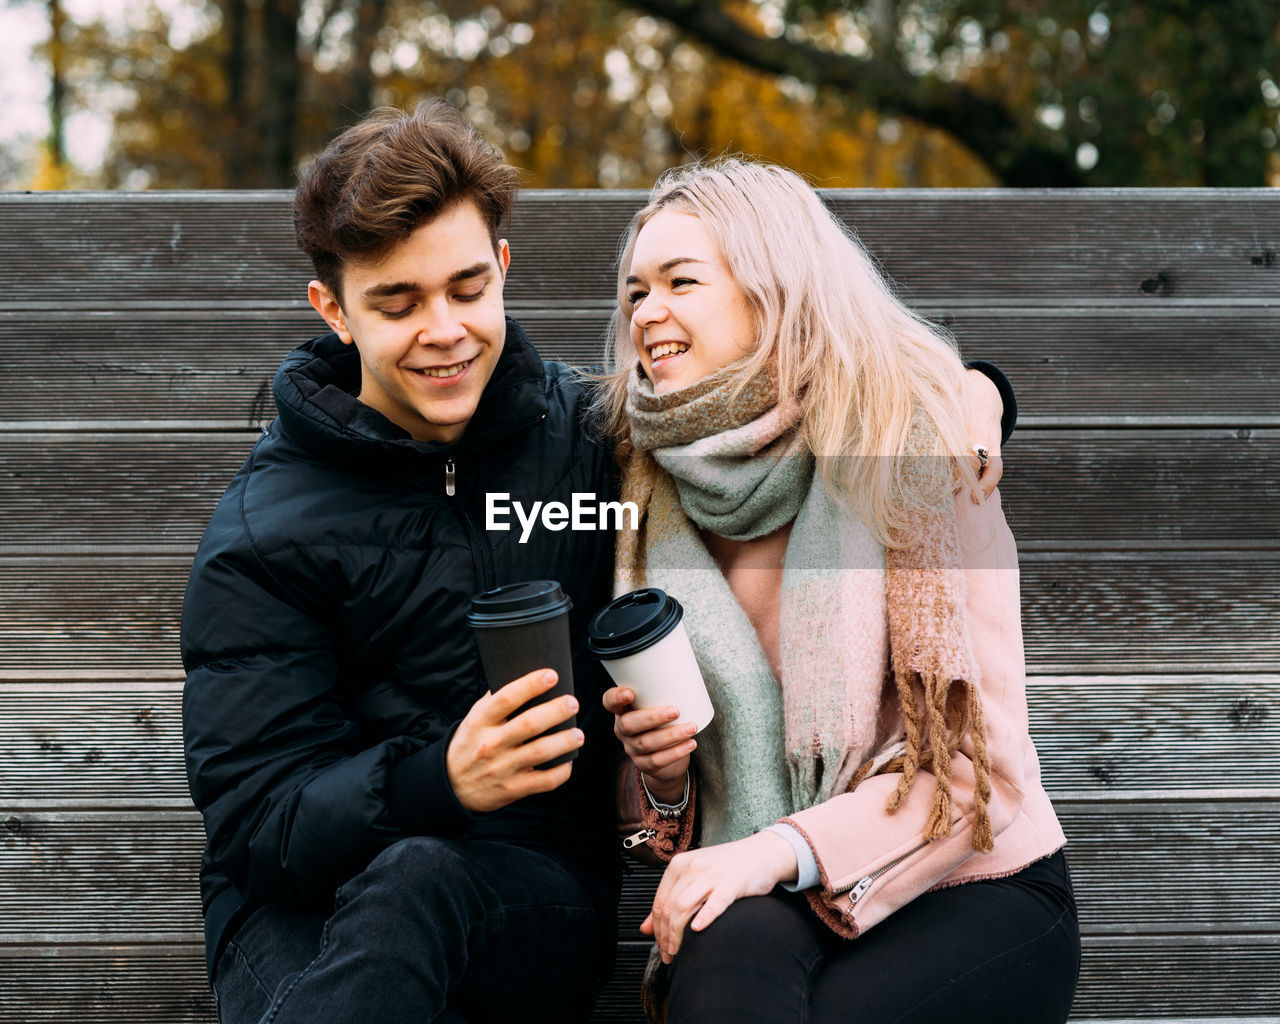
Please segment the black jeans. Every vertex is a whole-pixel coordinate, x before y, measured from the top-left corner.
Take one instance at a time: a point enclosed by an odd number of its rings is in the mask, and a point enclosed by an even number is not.
[[[453,1024],[507,1020],[561,1022],[584,1021],[611,962],[615,936],[573,873],[557,860],[537,852],[494,842],[459,842],[422,837],[403,840],[386,849],[362,873],[338,890],[332,915],[273,906],[258,909],[238,929],[216,964],[214,984],[222,1024],[361,1022],[420,1024],[437,1021]]]
[[[923,894],[853,941],[840,939],[816,918],[801,895],[782,891],[738,901],[702,933],[687,931],[671,968],[669,1023],[855,1024],[1060,1024],[1067,1019],[1078,978],[1080,949],[1077,916],[1065,856],[1060,852],[1006,878],[972,882]]]

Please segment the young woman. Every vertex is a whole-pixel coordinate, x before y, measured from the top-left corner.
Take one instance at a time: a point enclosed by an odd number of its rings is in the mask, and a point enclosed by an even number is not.
[[[618,541],[617,591],[656,585],[679,599],[717,715],[696,740],[672,708],[636,710],[626,686],[607,691],[604,701],[635,770],[623,784],[652,850],[669,861],[645,926],[669,972],[669,1021],[1058,1022],[1067,1019],[1079,966],[1078,926],[1058,821],[1042,787],[1027,724],[1016,553],[996,496],[985,499],[970,459],[963,409],[964,369],[950,341],[896,300],[866,255],[800,178],[783,168],[729,159],[668,172],[632,224],[621,256],[616,367],[602,397],[624,459],[624,497],[642,508],[641,528]]]

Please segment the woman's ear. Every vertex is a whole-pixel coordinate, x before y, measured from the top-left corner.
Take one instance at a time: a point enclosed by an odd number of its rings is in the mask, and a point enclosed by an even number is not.
[[[339,301],[329,288],[318,280],[312,280],[308,287],[308,297],[311,304],[346,345],[353,344],[354,340],[346,321]]]

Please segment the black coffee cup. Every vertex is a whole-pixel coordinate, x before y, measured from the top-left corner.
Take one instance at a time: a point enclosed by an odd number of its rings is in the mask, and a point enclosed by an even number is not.
[[[555,580],[536,580],[501,586],[475,595],[467,618],[472,627],[487,682],[493,692],[529,672],[549,668],[557,671],[558,681],[554,688],[532,700],[514,713],[518,714],[536,705],[563,695],[573,695],[573,675],[569,620],[572,603]],[[576,749],[538,767],[548,768],[573,760],[578,754]],[[576,715],[553,727],[549,732],[575,727]]]

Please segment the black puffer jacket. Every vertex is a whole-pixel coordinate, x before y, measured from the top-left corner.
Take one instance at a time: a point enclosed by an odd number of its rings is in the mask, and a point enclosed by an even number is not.
[[[566,366],[542,362],[519,326],[509,320],[506,345],[465,437],[455,446],[419,442],[353,397],[361,379],[358,353],[329,334],[298,348],[283,363],[273,386],[279,415],[226,490],[202,541],[188,582],[182,625],[186,765],[192,798],[203,814],[207,838],[201,881],[210,969],[232,926],[262,902],[331,905],[334,891],[394,840],[412,834],[497,838],[550,850],[575,865],[609,921],[616,894],[612,770],[618,748],[599,697],[608,682],[585,646],[586,622],[609,599],[613,534],[535,527],[524,545],[514,515],[512,532],[485,532],[485,492],[507,492],[527,508],[535,501],[571,501],[575,492],[611,499],[616,485],[609,445],[583,435],[584,387]],[[575,685],[586,742],[566,786],[491,814],[471,816],[457,802],[448,783],[443,756],[452,730],[486,688],[465,616],[473,593],[495,585],[536,578],[558,579],[572,600]],[[449,462],[455,494],[445,493]]]

